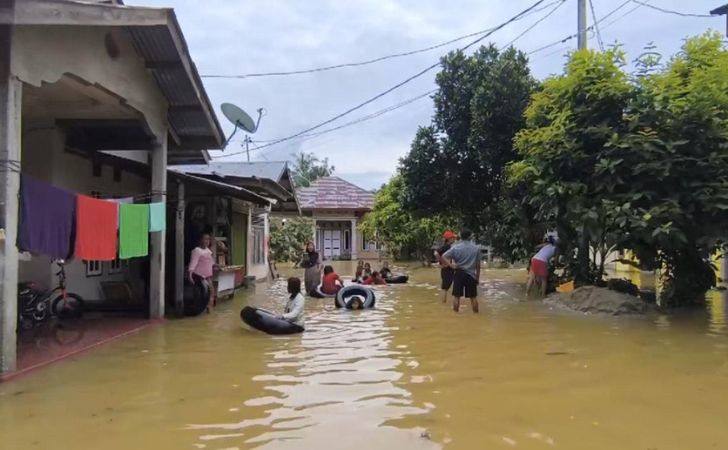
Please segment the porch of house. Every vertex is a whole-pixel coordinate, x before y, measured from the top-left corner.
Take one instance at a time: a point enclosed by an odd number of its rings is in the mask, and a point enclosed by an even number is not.
[[[167,160],[183,163],[206,162],[206,148],[219,148],[224,137],[183,43],[177,22],[170,10],[147,8],[117,8],[112,5],[73,3],[62,3],[50,15],[33,0],[25,0],[10,15],[18,24],[0,25],[0,157],[4,168],[0,175],[0,373],[6,374],[42,365],[95,346],[165,318],[165,232],[149,233],[149,253],[146,257],[109,261],[66,261],[67,289],[83,297],[90,312],[81,320],[60,324],[48,321],[26,330],[18,330],[18,282],[32,281],[47,289],[57,285],[55,265],[49,256],[19,252],[17,245],[20,178],[27,176],[69,192],[100,198],[134,197],[137,203],[166,202]],[[109,12],[101,22],[98,14]]]

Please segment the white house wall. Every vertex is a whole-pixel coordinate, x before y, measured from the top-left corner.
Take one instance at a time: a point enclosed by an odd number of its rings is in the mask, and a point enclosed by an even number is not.
[[[142,113],[152,132],[157,136],[165,136],[167,132],[166,120],[168,104],[145,65],[144,61],[138,56],[127,34],[123,30],[106,27],[35,26],[17,26],[14,31],[14,37],[11,70],[20,80],[38,87],[45,83],[54,83],[68,72],[92,84],[97,83],[123,99],[125,103]],[[110,57],[106,50],[105,41],[107,33],[114,35],[114,42],[119,46],[119,55],[115,58]]]
[[[89,195],[94,191],[112,194],[136,194],[149,192],[149,182],[136,174],[122,171],[120,183],[113,181],[113,168],[107,165],[102,165],[101,176],[95,177],[92,172],[92,164],[90,160],[65,151],[63,133],[57,130],[39,130],[27,134],[23,144],[22,162],[24,172],[56,186],[78,193]],[[142,281],[142,265],[147,258],[137,258],[128,261],[120,274],[108,274],[108,263],[103,263],[103,275],[99,276],[87,277],[84,262],[70,259],[66,267],[68,288],[89,301],[98,300],[103,298],[99,282],[128,280],[136,294],[141,297],[144,293],[144,285]],[[32,256],[28,261],[27,256],[19,261],[19,281],[36,281],[47,287],[56,286],[55,267],[47,256]]]

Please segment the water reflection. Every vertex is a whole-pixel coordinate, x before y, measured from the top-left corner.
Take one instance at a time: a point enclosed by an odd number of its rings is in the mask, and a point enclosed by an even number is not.
[[[400,444],[408,448],[438,448],[436,444],[420,437],[425,431],[419,428],[405,429],[383,426],[386,421],[427,413],[428,407],[414,406],[410,392],[399,383],[403,376],[403,367],[417,367],[411,360],[406,361],[408,353],[405,348],[392,348],[391,332],[398,329],[388,324],[393,308],[395,287],[377,288],[377,309],[360,311],[337,310],[331,300],[308,299],[306,324],[307,330],[302,336],[276,338],[276,348],[265,354],[265,372],[252,378],[258,389],[258,395],[244,401],[244,406],[265,408],[260,417],[225,423],[188,425],[187,429],[203,431],[196,446],[201,448],[215,438],[244,437],[245,445],[263,448],[314,448],[319,445],[330,447],[334,441],[336,448],[375,448],[378,440],[389,449]],[[268,289],[267,296],[274,304],[263,305],[278,310],[286,288],[282,280]],[[408,382],[422,382],[413,377]]]

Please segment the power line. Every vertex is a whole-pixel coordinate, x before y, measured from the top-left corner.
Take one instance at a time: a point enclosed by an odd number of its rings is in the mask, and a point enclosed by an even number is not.
[[[594,6],[594,0],[588,0],[591,12],[592,18],[594,22],[594,27],[596,32],[597,40],[600,50],[604,52],[604,46],[596,14]]]
[[[259,149],[278,144],[301,136],[335,121],[373,102],[425,74],[435,68],[441,65],[440,60],[417,73],[398,83],[382,92],[347,110],[333,117],[292,135],[278,139],[263,145],[256,147]],[[487,33],[457,50],[464,51],[480,42],[499,30],[513,22],[522,19],[525,15],[544,2],[546,0],[538,0],[529,7],[497,26]]]
[[[566,42],[577,37],[580,33],[574,33],[563,38],[559,40],[542,46],[527,53],[529,55],[534,54],[547,49]],[[602,17],[593,24],[586,28],[587,31],[595,28],[595,26],[614,14],[632,1],[633,0],[626,0],[604,16]]]
[[[335,127],[323,130],[319,132],[306,134],[298,137],[302,140],[300,141],[305,141],[326,134],[376,118],[389,112],[399,109],[412,103],[435,93],[438,89],[434,89],[424,93],[388,107]],[[223,158],[240,154],[246,153],[243,151],[242,151],[220,155],[213,158]],[[253,143],[269,143],[274,142],[277,140],[258,140]],[[261,145],[250,149],[251,152],[265,148],[265,146]]]
[[[567,0],[560,0],[558,4],[551,10],[545,15],[535,22],[530,26],[518,35],[502,48],[508,48],[519,39],[530,31],[558,10]],[[544,7],[540,9],[545,9]]]
[[[409,56],[430,51],[476,36],[495,31],[495,27],[457,37],[448,41],[437,44],[427,47],[406,52],[391,54],[363,61],[338,64],[308,69],[304,69],[291,71],[282,71],[227,75],[223,74],[203,74],[200,78],[239,79],[259,77],[295,75],[322,72],[343,68],[364,66],[391,59]],[[560,5],[567,0],[553,0],[545,5],[529,11],[524,17],[541,11],[557,3]]]
[[[670,14],[676,15],[684,17],[712,18],[717,16],[707,14],[703,14],[685,13],[653,5],[648,4],[647,2],[636,0],[629,0],[636,4],[647,7],[651,9],[665,13]]]
[[[420,99],[431,95],[438,91],[434,89],[399,103],[338,126],[318,132],[306,134],[299,136],[300,142],[306,141],[328,133],[361,123],[375,118],[408,105]],[[550,11],[509,42],[504,48],[508,47],[521,37],[534,28],[550,16],[568,0],[557,0],[557,2],[553,2],[545,6],[538,9],[538,11],[544,10],[555,3],[558,3]],[[277,141],[276,138],[271,140],[257,140],[252,142],[263,144]],[[236,152],[218,156],[217,158],[222,158],[239,154],[243,152]],[[254,151],[264,148],[261,146],[257,146],[250,150]]]
[[[631,9],[627,11],[621,15],[610,21],[601,27],[602,31],[625,17],[631,14],[642,7],[644,5],[638,4]]]

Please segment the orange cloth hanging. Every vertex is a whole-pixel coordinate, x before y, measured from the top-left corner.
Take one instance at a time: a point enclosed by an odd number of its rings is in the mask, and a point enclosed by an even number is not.
[[[75,258],[85,260],[111,261],[117,259],[117,242],[118,205],[114,202],[101,200],[82,195],[77,195],[76,222]]]

